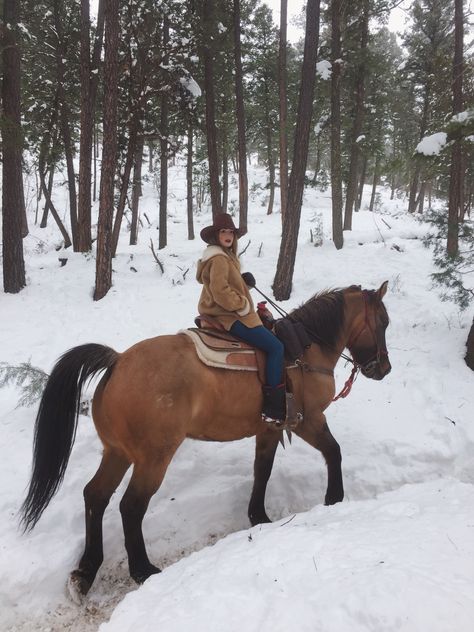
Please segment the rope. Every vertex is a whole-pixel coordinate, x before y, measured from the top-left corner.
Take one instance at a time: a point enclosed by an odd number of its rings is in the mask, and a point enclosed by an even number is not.
[[[346,382],[345,382],[344,386],[339,394],[333,398],[333,402],[338,400],[338,399],[347,397],[351,391],[354,382],[359,372],[359,367],[355,365],[352,370],[350,376]]]

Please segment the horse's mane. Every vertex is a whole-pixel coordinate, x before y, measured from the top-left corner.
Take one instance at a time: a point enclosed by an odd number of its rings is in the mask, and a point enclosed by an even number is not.
[[[293,310],[289,315],[291,319],[303,323],[311,339],[321,345],[330,348],[334,348],[343,328],[345,319],[344,315],[345,309],[344,291],[348,289],[353,290],[360,290],[360,286],[350,286],[350,288],[336,288],[323,291],[316,294],[299,307]]]

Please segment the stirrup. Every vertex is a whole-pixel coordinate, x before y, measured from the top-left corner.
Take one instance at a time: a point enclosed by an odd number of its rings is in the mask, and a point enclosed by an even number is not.
[[[294,396],[292,393],[286,393],[286,417],[284,420],[280,419],[276,419],[262,412],[261,415],[262,421],[279,430],[294,430],[299,424],[303,422],[303,414],[300,412],[296,412]]]

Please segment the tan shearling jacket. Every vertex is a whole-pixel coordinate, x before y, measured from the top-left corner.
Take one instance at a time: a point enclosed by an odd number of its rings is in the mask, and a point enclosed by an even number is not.
[[[228,331],[237,319],[250,328],[263,325],[255,310],[249,290],[240,273],[240,263],[237,256],[231,251],[216,245],[210,245],[205,249],[201,258],[198,262],[196,278],[203,286],[198,306],[199,313],[214,316]]]

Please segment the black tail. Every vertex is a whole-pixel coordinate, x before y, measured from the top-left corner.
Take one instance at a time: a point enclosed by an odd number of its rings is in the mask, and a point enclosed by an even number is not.
[[[27,496],[21,508],[21,522],[25,531],[31,530],[36,524],[62,482],[76,434],[80,402],[81,391],[86,381],[102,370],[112,370],[119,355],[112,349],[106,346],[97,344],[86,344],[70,349],[60,358],[54,367],[45,387],[39,407],[35,427],[32,474]]]

